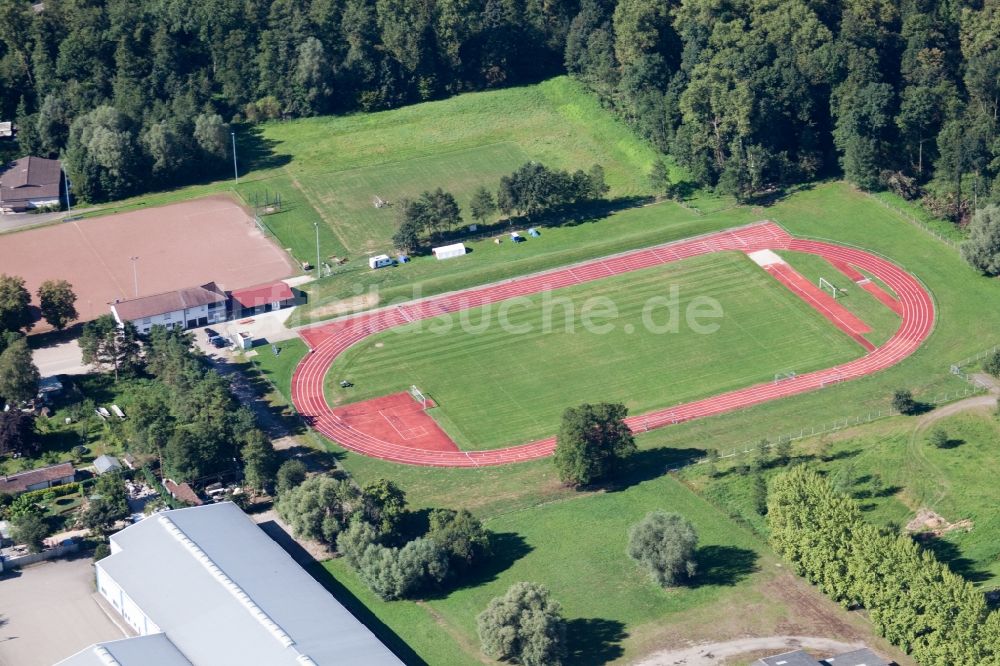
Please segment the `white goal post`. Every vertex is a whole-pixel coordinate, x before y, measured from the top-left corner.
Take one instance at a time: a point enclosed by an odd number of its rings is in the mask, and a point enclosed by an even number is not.
[[[412,397],[425,409],[427,408],[427,398],[420,390],[416,385],[411,385],[409,391]]]
[[[842,294],[842,290],[836,287],[834,284],[822,277],[819,277],[819,288],[824,291],[830,292],[833,298],[836,299]]]

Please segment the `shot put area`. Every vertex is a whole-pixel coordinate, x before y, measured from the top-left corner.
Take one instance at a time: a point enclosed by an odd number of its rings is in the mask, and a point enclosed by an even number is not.
[[[40,283],[50,279],[65,279],[71,283],[78,298],[76,306],[82,322],[108,313],[111,302],[196,286],[213,281],[225,290],[238,289],[287,277],[295,272],[295,267],[287,255],[257,227],[250,213],[227,196],[217,195],[156,208],[73,221],[27,231],[0,236],[0,272],[23,277],[34,299]]]

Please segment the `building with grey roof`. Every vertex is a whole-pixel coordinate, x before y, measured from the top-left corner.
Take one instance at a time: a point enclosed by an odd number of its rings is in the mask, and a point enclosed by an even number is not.
[[[95,644],[60,662],[58,666],[192,666],[190,661],[185,658],[164,634],[153,634],[146,636],[142,636]]]
[[[402,663],[386,646],[276,544],[234,504],[226,502],[170,511],[150,516],[110,537],[111,555],[95,563],[98,591],[140,636],[161,635],[193,666],[322,666],[328,664],[398,665]],[[118,660],[122,666],[160,664],[155,660],[129,662]],[[90,663],[66,661],[61,666]]]
[[[880,657],[867,647],[819,660],[815,659],[803,650],[797,650],[759,659],[752,666],[891,666],[891,662]]]
[[[48,206],[58,206],[60,202],[62,179],[61,165],[59,161],[31,156],[20,159],[6,166],[0,165],[0,213],[9,212],[23,212],[30,209]]]
[[[867,648],[862,648],[857,650],[824,659],[821,663],[827,666],[891,666],[891,662],[880,657],[871,650]]]
[[[94,459],[93,464],[98,475],[102,475],[109,472],[122,471],[122,465],[116,457],[104,454]]]
[[[224,291],[213,282],[204,285],[131,299],[118,301],[111,304],[111,312],[120,326],[130,321],[140,333],[148,333],[152,326],[160,325],[169,328],[193,328],[218,323],[226,320],[228,299]]]
[[[821,663],[803,650],[797,650],[777,655],[760,659],[752,666],[821,666]]]

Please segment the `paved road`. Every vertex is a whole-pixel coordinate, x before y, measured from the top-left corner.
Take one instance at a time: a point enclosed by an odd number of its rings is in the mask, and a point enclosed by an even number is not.
[[[66,216],[67,212],[58,212],[54,213],[42,213],[38,214],[18,213],[0,215],[0,233],[23,230],[29,228],[46,224],[59,220]]]
[[[0,578],[0,666],[49,666],[96,642],[121,639],[125,635],[105,614],[95,599],[93,566],[89,557],[83,556],[70,560],[60,559],[40,563]]]
[[[82,363],[81,351],[77,340],[73,339],[33,350],[33,359],[42,377],[47,377],[60,374],[67,375],[76,375],[89,373],[91,369]]]

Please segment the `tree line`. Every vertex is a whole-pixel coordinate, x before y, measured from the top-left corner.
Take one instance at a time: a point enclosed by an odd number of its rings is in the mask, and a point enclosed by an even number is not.
[[[482,224],[498,211],[506,216],[517,215],[529,218],[566,209],[575,204],[602,199],[609,191],[602,166],[595,164],[586,172],[579,170],[572,172],[550,168],[536,162],[527,162],[509,175],[501,177],[496,193],[483,185],[477,188],[471,196],[469,207],[472,217]],[[404,199],[396,205],[397,231],[393,237],[394,246],[407,252],[419,251],[435,240],[462,224],[461,208],[452,194],[439,188],[433,191],[425,191],[417,199]]]
[[[825,478],[801,465],[775,477],[769,486],[767,519],[773,548],[793,565],[795,572],[819,586],[827,595],[848,607],[864,608],[877,631],[923,664],[1000,664],[1000,612],[989,610],[983,594],[907,536],[901,536],[866,523],[855,500],[838,494]]]
[[[0,117],[17,121],[21,154],[64,157],[76,192],[93,202],[219,174],[227,154],[230,123],[389,108],[473,90],[537,80],[560,72],[563,41],[577,7],[574,1],[498,0],[414,2],[407,0],[210,0],[198,3],[110,0],[48,0],[41,11],[33,11],[31,0],[9,0],[0,6]]]
[[[358,487],[351,479],[318,474],[307,479],[305,467],[298,459],[283,463],[277,474],[277,511],[297,536],[314,540],[337,551],[357,572],[362,581],[383,600],[413,598],[461,580],[491,556],[491,537],[480,521],[466,510],[434,509],[425,514],[407,509],[405,492],[392,481],[379,479]]]
[[[981,201],[1000,198],[1000,84],[999,7],[984,0],[607,0],[478,0],[474,2],[395,0],[213,0],[198,3],[52,0],[36,13],[28,0],[11,0],[0,8],[0,114],[19,122],[23,152],[46,155],[66,154],[72,180],[94,201],[216,173],[225,157],[229,123],[388,108],[466,91],[522,83],[567,70],[598,94],[606,104],[660,149],[676,157],[696,182],[746,199],[780,185],[840,172],[861,188],[890,188],[909,198],[921,197],[936,212],[961,220]]]
[[[779,185],[840,171],[850,181],[866,189],[889,188],[908,198],[922,197],[934,212],[962,220],[978,202],[1000,199],[1000,147],[998,129],[1000,50],[994,36],[1000,32],[1000,6],[981,0],[692,0],[583,0],[567,36],[565,64],[625,120],[689,170],[695,181],[745,199]]]

